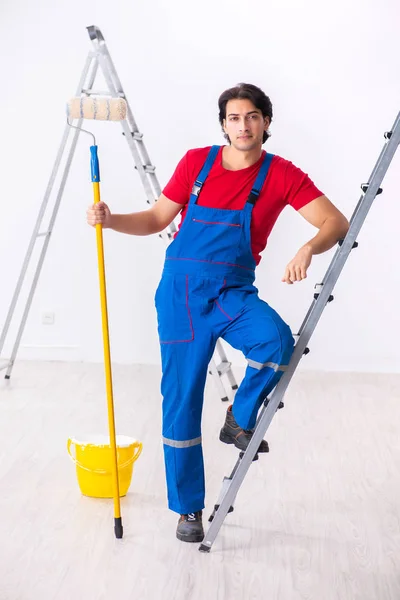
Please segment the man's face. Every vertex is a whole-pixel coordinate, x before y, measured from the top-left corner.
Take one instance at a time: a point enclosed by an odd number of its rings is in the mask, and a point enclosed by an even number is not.
[[[236,149],[242,151],[248,151],[253,149],[262,144],[263,133],[269,128],[269,117],[264,118],[262,114],[261,110],[257,109],[251,101],[247,99],[235,99],[228,101],[226,109],[226,118],[223,123],[225,133],[229,136],[232,146]]]

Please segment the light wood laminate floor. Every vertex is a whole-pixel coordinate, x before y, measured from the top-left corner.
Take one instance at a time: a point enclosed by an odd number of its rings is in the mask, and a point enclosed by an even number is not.
[[[175,538],[177,516],[166,508],[161,432],[160,368],[148,366],[113,366],[117,432],[139,438],[145,447],[136,465],[128,495],[120,501],[125,535],[121,541],[113,537],[113,501],[86,498],[79,493],[74,466],[66,452],[67,437],[88,432],[107,433],[107,416],[102,365],[17,361],[10,383],[0,379],[0,600],[313,600],[400,600],[400,375],[298,373],[285,395],[285,409],[277,413],[266,435],[272,451],[252,466],[237,498],[234,513],[228,515],[210,554],[199,553],[197,544],[184,544]],[[203,418],[203,434],[207,483],[206,518],[218,496],[223,476],[229,474],[237,458],[237,450],[218,441],[218,435],[227,407],[218,399],[212,379],[208,381]]]

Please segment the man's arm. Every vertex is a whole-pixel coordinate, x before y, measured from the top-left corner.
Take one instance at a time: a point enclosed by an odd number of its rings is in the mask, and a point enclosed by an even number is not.
[[[318,198],[310,202],[298,211],[308,222],[319,229],[318,233],[310,240],[302,246],[294,258],[287,266],[282,281],[291,284],[306,278],[308,269],[313,255],[322,253],[333,247],[339,240],[344,238],[349,228],[349,223],[345,216],[339,211],[324,194]]]
[[[107,205],[103,202],[91,205],[88,209],[87,214],[87,220],[90,225],[95,226],[100,222],[104,228],[112,229],[118,232],[133,235],[150,235],[164,230],[175,218],[182,209],[184,205],[178,204],[161,194],[156,203],[149,209],[135,213],[121,214],[112,214]]]
[[[310,247],[313,255],[322,253],[333,247],[339,240],[344,238],[347,233],[349,227],[349,223],[345,216],[337,209],[327,197],[323,195],[306,205],[298,211],[308,222],[318,228],[320,232],[308,242],[304,245]]]

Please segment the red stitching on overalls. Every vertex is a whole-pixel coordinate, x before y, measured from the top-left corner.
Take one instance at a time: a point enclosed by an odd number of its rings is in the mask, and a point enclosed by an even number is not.
[[[166,260],[183,260],[197,262],[204,262],[212,264],[220,264],[224,265],[231,266],[254,272],[254,269],[246,267],[232,263],[223,262],[219,261],[212,261],[200,259],[185,258],[167,257]]]
[[[233,317],[232,317],[225,312],[220,305],[216,299],[215,302],[218,307],[223,314],[227,317],[229,318],[227,319],[233,320]]]
[[[220,222],[211,222],[192,218],[192,221],[201,223],[206,224],[214,224],[227,226],[238,227],[242,227],[242,225],[240,224],[235,224]]]
[[[160,343],[164,344],[181,343],[187,343],[193,341],[194,337],[194,332],[191,314],[190,312],[189,303],[188,282],[188,275],[186,275],[186,306],[188,314],[190,325],[192,336],[190,339],[182,340],[164,341],[160,340]]]

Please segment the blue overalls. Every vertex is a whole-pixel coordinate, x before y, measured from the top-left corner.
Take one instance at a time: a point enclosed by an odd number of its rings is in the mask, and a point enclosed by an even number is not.
[[[220,147],[213,145],[192,190],[187,213],[177,237],[167,248],[163,274],[155,295],[162,362],[161,392],[163,397],[163,421],[162,430],[169,508],[182,515],[204,509],[205,488],[201,432],[203,393],[209,364],[212,358],[217,340],[221,338],[244,353],[248,363],[245,376],[236,394],[232,408],[235,421],[244,429],[252,429],[255,425],[258,411],[264,399],[276,385],[293,352],[294,340],[289,327],[269,305],[258,297],[258,290],[254,285],[256,264],[252,254],[250,229],[252,210],[266,178],[273,155],[267,153],[258,172],[253,188],[243,209],[233,210],[205,207],[197,204],[198,195],[206,180]]]

